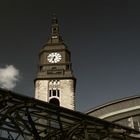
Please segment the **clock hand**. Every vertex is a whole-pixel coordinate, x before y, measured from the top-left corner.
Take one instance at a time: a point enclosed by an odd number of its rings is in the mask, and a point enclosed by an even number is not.
[[[53,58],[53,62],[55,59],[55,55]]]

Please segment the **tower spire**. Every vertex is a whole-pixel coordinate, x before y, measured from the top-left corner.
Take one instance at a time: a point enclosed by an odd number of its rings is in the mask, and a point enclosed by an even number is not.
[[[55,14],[53,14],[52,21],[52,27],[51,25],[52,30],[51,35],[54,36],[58,36],[59,34],[59,28],[58,21]]]
[[[63,40],[60,34],[59,30],[59,26],[58,21],[56,17],[56,14],[53,14],[52,19],[51,29],[51,33],[48,40],[47,44],[58,44],[63,43]]]

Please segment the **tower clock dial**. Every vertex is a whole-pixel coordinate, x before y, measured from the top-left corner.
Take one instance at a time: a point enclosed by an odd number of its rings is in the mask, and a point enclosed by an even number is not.
[[[61,54],[56,52],[51,52],[53,53],[50,53],[47,57],[48,62],[52,63],[56,63],[60,62],[62,58]]]

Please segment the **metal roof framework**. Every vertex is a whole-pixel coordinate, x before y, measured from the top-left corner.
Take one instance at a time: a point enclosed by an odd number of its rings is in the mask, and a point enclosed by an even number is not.
[[[140,132],[136,130],[119,125],[109,122],[93,117],[87,115],[79,112],[74,111],[64,108],[52,105],[48,103],[29,97],[23,96],[7,90],[0,89],[0,139],[3,140],[140,140]]]

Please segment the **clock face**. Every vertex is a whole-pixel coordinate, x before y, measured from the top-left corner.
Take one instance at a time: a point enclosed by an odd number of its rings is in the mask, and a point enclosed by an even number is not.
[[[52,53],[50,53],[47,57],[48,62],[53,63],[59,63],[57,62],[61,61],[62,56],[61,55],[60,53],[54,52]]]

